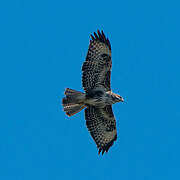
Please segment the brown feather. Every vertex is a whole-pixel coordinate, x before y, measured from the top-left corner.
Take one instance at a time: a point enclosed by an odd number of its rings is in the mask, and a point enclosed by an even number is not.
[[[103,32],[104,31],[100,32],[99,29],[96,34],[94,31],[94,37],[92,34],[91,37],[92,39],[89,46],[88,51],[86,58],[86,60],[83,65],[82,70],[83,72],[82,81],[85,92],[86,91],[89,89],[99,88],[103,88],[107,90],[107,91],[111,90],[110,84],[111,70],[112,65],[110,44],[108,39],[105,36]]]
[[[89,131],[99,150],[99,155],[102,151],[102,155],[104,152],[108,152],[109,148],[113,145],[114,141],[117,139],[116,122],[112,111],[112,107],[113,106],[109,105],[103,108],[99,108],[91,106],[90,106],[86,109],[85,110],[85,114],[86,124]]]

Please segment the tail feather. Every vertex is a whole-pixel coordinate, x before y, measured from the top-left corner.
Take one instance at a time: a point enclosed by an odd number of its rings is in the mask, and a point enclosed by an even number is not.
[[[85,108],[85,105],[72,104],[68,104],[70,105],[64,107],[64,110],[68,116],[72,116],[77,113],[81,111],[81,110]]]
[[[68,88],[66,88],[65,91],[65,95],[70,96],[70,95],[74,95],[77,94],[75,95],[80,94],[84,94],[82,92],[78,91]]]
[[[68,88],[65,91],[66,98],[65,96],[62,101],[63,108],[67,115],[70,116],[71,116],[79,112],[84,108],[85,108],[85,103],[84,105],[83,101],[85,97],[85,94],[81,92]]]

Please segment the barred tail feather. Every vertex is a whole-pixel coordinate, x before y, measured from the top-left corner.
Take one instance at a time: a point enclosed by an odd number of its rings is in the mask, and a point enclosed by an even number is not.
[[[81,92],[68,88],[65,91],[66,98],[65,96],[62,101],[63,108],[67,115],[70,116],[71,116],[79,112],[84,108],[85,108],[85,104],[83,103],[85,96],[85,94]]]
[[[64,110],[68,116],[72,116],[77,113],[81,111],[81,110],[85,108],[85,105],[80,105],[76,104],[72,105],[69,104],[68,106],[64,107]]]

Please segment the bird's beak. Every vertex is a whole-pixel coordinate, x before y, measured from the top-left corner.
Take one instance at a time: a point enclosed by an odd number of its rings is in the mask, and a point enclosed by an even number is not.
[[[123,96],[122,98],[121,96],[121,101],[124,102]]]

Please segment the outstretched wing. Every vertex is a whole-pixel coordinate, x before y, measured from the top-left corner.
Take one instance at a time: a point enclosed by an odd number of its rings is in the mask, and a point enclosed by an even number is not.
[[[97,33],[98,34],[94,33],[94,37],[92,34],[91,37],[90,44],[88,50],[88,51],[85,62],[84,61],[82,69],[83,73],[82,80],[83,86],[85,91],[88,91],[89,89],[102,88],[106,90],[106,91],[110,91],[111,90],[110,83],[111,69],[112,65],[111,54],[111,46],[109,40],[105,36],[103,32],[98,30]]]
[[[102,155],[105,151],[107,152],[117,138],[116,123],[112,110],[112,106],[110,105],[108,105],[103,108],[98,108],[93,106],[89,106],[89,107],[85,109],[85,114],[86,124],[89,131],[96,144],[100,154],[102,150]]]

